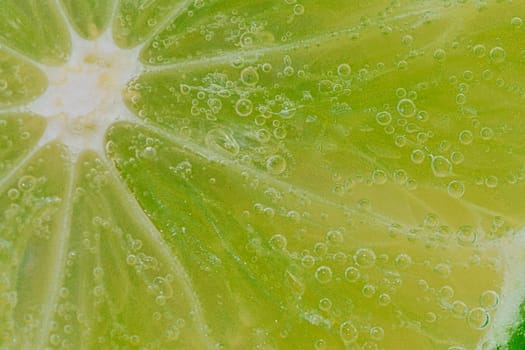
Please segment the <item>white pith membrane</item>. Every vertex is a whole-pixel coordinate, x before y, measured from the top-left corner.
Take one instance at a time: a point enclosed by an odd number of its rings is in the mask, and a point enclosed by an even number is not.
[[[111,124],[120,120],[128,120],[133,116],[124,104],[122,98],[122,93],[128,81],[139,73],[141,68],[138,57],[139,48],[124,50],[115,45],[111,35],[111,31],[107,30],[98,39],[91,41],[86,40],[71,32],[72,48],[70,58],[66,64],[57,67],[38,65],[48,78],[48,87],[44,93],[28,105],[29,111],[47,118],[47,126],[44,134],[39,143],[43,145],[54,140],[58,140],[68,147],[72,154],[76,156],[84,150],[94,150],[102,155],[104,151],[104,136],[106,131]]]
[[[501,257],[505,265],[505,272],[500,293],[500,301],[490,323],[490,327],[478,343],[476,350],[491,350],[495,349],[497,345],[503,346],[509,342],[514,329],[523,321],[520,314],[520,307],[525,299],[525,270],[521,268],[525,260],[525,232],[522,228],[520,232],[513,236],[502,239],[495,242],[499,247],[501,253]]]

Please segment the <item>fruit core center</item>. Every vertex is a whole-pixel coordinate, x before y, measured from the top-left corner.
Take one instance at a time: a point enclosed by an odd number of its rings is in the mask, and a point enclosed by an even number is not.
[[[65,144],[72,153],[78,153],[85,149],[99,149],[103,147],[104,134],[108,127],[115,121],[128,119],[130,113],[125,106],[122,99],[122,92],[126,87],[126,83],[139,72],[136,53],[132,51],[119,49],[108,36],[94,41],[86,41],[79,38],[74,39],[70,58],[66,64],[55,67],[41,67],[48,77],[48,86],[44,94],[29,105],[30,111],[45,117],[48,122],[47,128],[43,138],[43,142],[58,140]]]

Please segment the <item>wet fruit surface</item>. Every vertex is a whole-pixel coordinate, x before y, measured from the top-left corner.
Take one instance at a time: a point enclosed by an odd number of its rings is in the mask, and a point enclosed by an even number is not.
[[[523,123],[525,88],[524,4],[504,1],[389,1],[233,0],[54,1],[6,0],[0,18],[0,309],[0,349],[296,349],[467,349],[520,348],[520,304],[525,297],[523,224],[525,204]]]

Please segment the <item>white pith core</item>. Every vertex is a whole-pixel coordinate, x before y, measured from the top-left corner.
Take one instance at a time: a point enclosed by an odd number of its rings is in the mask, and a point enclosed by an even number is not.
[[[46,92],[28,105],[29,110],[34,113],[45,117],[48,123],[44,134],[40,142],[40,146],[56,139],[66,145],[75,156],[87,148],[103,153],[105,132],[110,125],[116,121],[130,119],[131,113],[124,104],[122,98],[122,92],[126,87],[126,83],[140,72],[137,49],[125,50],[118,47],[113,42],[110,31],[106,32],[96,40],[90,42],[73,34],[71,56],[66,64],[55,67],[40,65],[41,70],[45,73],[48,79],[48,86]]]

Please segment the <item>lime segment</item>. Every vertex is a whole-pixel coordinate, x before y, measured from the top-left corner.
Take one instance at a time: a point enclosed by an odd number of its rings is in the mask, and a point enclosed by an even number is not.
[[[26,103],[43,93],[47,85],[47,79],[43,73],[36,67],[24,59],[4,49],[0,49],[0,108],[10,107]]]
[[[491,328],[494,313],[500,303],[505,268],[503,254],[496,245],[477,241],[478,228],[446,226],[437,217],[411,218],[418,224],[410,224],[371,212],[364,206],[359,210],[340,201],[324,198],[272,175],[231,160],[227,156],[195,144],[186,139],[125,124],[117,124],[108,135],[110,156],[139,202],[186,268],[204,308],[206,317],[214,327],[215,340],[233,347],[230,333],[222,329],[218,317],[245,312],[257,316],[256,324],[267,336],[263,339],[279,348],[289,348],[322,340],[336,347],[347,342],[371,343],[394,349],[402,342],[429,348],[454,345],[475,346],[481,335]],[[220,314],[215,310],[217,295],[233,302]],[[244,333],[243,327],[255,327],[248,316],[235,332]],[[254,339],[247,337],[238,340],[237,346],[248,347]],[[207,286],[214,285],[215,292],[209,296]],[[272,313],[279,307],[285,312]]]
[[[175,0],[145,0],[141,1],[121,0],[118,4],[116,14],[113,20],[113,34],[115,41],[120,47],[125,48],[133,47],[144,41],[166,21],[172,16],[178,13],[189,1]]]
[[[2,185],[0,199],[1,222],[0,226],[2,271],[1,296],[0,301],[3,310],[0,326],[2,330],[0,343],[9,348],[40,348],[47,340],[50,329],[50,317],[54,313],[52,300],[57,292],[57,280],[61,272],[60,259],[62,242],[64,238],[64,223],[67,217],[67,190],[70,168],[65,159],[67,155],[63,147],[56,144],[51,144],[44,147],[30,159],[26,165],[17,170],[16,175],[7,179],[8,183]]]
[[[99,37],[108,25],[115,5],[113,0],[91,0],[87,1],[79,0],[61,0],[64,8],[73,27],[74,27],[78,34],[87,39],[93,40]]]
[[[21,53],[39,62],[53,65],[64,63],[68,58],[71,45],[69,36],[66,25],[56,5],[56,1],[52,0],[30,0],[26,1],[8,0],[2,1],[2,10],[0,13],[0,42]]]
[[[138,209],[130,204],[129,194],[95,153],[82,153],[77,163],[73,192],[70,231],[63,280],[59,289],[61,297],[57,303],[56,310],[64,310],[54,318],[59,325],[57,335],[74,348],[101,346],[107,348],[139,347],[146,346],[157,350],[174,346],[207,348],[207,341],[203,336],[205,329],[200,308],[190,287],[191,282],[175,258],[171,256],[157,236],[157,232]],[[105,315],[100,318],[93,315]]]
[[[249,162],[252,166],[287,179],[325,197],[357,202],[361,197],[374,201],[376,210],[383,205],[388,186],[380,187],[386,183],[392,183],[406,189],[435,210],[447,213],[456,224],[476,211],[492,239],[504,235],[508,227],[524,222],[520,198],[525,195],[522,134],[524,130],[520,118],[521,93],[509,93],[507,86],[520,86],[520,81],[512,72],[523,70],[513,46],[521,32],[508,33],[505,43],[514,58],[495,66],[489,57],[475,57],[469,40],[465,39],[449,52],[446,66],[433,55],[442,45],[439,30],[448,26],[448,19],[442,18],[414,32],[430,37],[428,47],[414,46],[423,53],[400,61],[399,52],[410,52],[400,37],[398,42],[372,28],[364,28],[358,41],[327,37],[314,45],[257,52],[257,56],[218,56],[217,60],[188,62],[146,73],[131,82],[124,98],[128,106],[140,118],[180,136],[190,136],[194,142],[216,150],[234,160]],[[447,211],[447,207],[459,201],[472,213]],[[491,226],[496,216],[505,216],[508,223],[494,230]],[[352,55],[348,52],[366,52],[366,55]],[[487,29],[486,36],[491,39],[492,31]],[[320,176],[331,181],[315,181]],[[370,184],[383,190],[370,190]],[[341,50],[342,40],[348,51]],[[411,220],[406,214],[401,220]]]
[[[186,59],[194,59],[232,53],[236,51],[259,51],[268,48],[281,49],[307,39],[340,35],[344,38],[353,33],[358,33],[361,28],[360,20],[384,9],[384,4],[380,1],[354,2],[326,1],[321,4],[316,1],[297,1],[293,0],[279,1],[259,0],[247,2],[239,0],[225,2],[213,0],[211,1],[195,1],[182,13],[173,19],[170,24],[154,37],[144,49],[141,58],[145,63],[154,65],[170,63]],[[346,16],[339,16],[343,12]]]
[[[44,119],[33,115],[16,113],[7,115],[5,114],[0,114],[0,176],[3,176],[7,172],[20,165],[20,162],[26,154],[30,152],[38,141],[44,130],[46,124]]]

